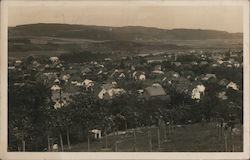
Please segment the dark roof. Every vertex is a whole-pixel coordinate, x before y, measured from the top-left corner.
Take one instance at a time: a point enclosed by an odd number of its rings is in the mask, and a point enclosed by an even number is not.
[[[104,84],[103,83],[102,88],[108,90],[115,87],[115,85],[113,84]]]
[[[160,86],[151,86],[146,88],[145,89],[145,90],[150,97],[157,96],[165,96],[166,94],[165,90]]]
[[[81,77],[76,75],[72,76],[69,80],[71,81],[75,81],[82,82],[83,81]]]

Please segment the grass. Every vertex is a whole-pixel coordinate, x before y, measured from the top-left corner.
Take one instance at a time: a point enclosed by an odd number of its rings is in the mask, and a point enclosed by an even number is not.
[[[135,146],[134,129],[127,130],[126,134],[121,135],[117,135],[111,134],[107,136],[108,142],[108,148],[105,147],[105,136],[99,141],[91,141],[89,151],[92,152],[104,152],[108,151],[129,152],[151,152],[149,151],[156,152],[226,152],[243,152],[242,127],[238,126],[241,131],[241,135],[231,136],[229,131],[225,132],[219,132],[218,128],[211,124],[202,125],[200,124],[190,124],[177,127],[173,130],[169,130],[169,127],[165,131],[163,126],[160,130],[160,147],[158,141],[158,128],[154,127],[146,128],[136,128],[136,141]],[[70,151],[79,152],[88,152],[88,146],[86,142],[82,143],[74,144]],[[151,131],[151,138],[152,146],[149,142],[150,140],[149,135]],[[225,143],[225,135],[227,135],[227,141],[226,139],[227,146]],[[164,136],[165,132],[167,134]]]

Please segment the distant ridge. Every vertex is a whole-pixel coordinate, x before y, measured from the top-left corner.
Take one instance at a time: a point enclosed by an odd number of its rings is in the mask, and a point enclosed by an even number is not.
[[[135,26],[113,27],[104,26],[86,25],[63,24],[49,23],[38,23],[34,24],[21,25],[13,27],[9,27],[9,36],[37,36],[35,37],[43,36],[50,37],[71,38],[75,38],[97,40],[108,40],[131,41],[151,41],[174,40],[195,40],[218,39],[243,39],[243,33],[231,33],[224,31],[211,30],[195,29],[185,29],[181,28],[173,29],[163,29],[151,27]]]

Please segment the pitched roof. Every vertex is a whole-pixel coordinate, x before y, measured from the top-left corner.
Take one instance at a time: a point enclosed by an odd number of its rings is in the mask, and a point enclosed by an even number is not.
[[[166,93],[162,87],[157,85],[158,86],[152,86],[145,88],[145,90],[148,94],[148,95],[152,97],[155,96],[162,96],[166,95]]]
[[[103,83],[102,88],[108,90],[115,87],[115,85],[110,83],[106,84],[104,84]]]
[[[76,81],[81,82],[83,80],[79,77],[81,76],[74,75],[68,80],[72,81]]]
[[[60,90],[61,88],[57,85],[53,85],[51,88],[51,90]]]

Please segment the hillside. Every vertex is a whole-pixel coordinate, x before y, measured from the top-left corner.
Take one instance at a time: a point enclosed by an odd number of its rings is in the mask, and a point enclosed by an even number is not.
[[[81,25],[59,24],[49,24],[39,23],[37,24],[22,25],[18,26],[9,28],[9,36],[44,36],[49,37],[72,38],[76,38],[96,40],[119,40],[123,41],[146,40],[195,40],[218,39],[240,39],[243,37],[243,33],[230,33],[223,31],[208,30],[190,29],[171,29],[173,30],[154,28],[150,27],[134,26],[116,27]]]
[[[44,24],[40,23],[36,24],[22,25],[14,27],[9,27],[8,48],[10,58],[11,57],[25,57],[31,54],[34,55],[60,55],[66,53],[76,53],[86,51],[91,51],[95,53],[113,53],[118,56],[130,54],[141,54],[157,52],[163,52],[169,50],[183,50],[195,48],[242,48],[243,40],[242,33],[230,33],[223,31],[188,29],[173,29],[171,30],[138,26],[115,27],[97,26],[78,25],[62,24]]]

